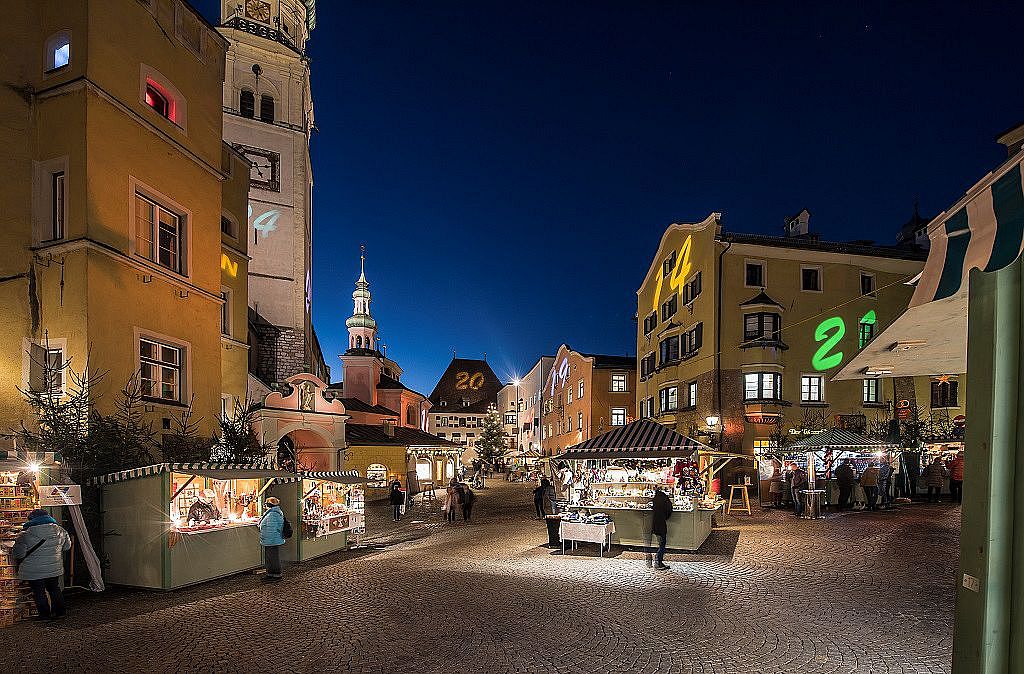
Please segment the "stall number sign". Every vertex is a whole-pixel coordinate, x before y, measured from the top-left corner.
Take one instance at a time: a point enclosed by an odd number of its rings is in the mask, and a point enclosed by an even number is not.
[[[43,507],[48,507],[78,505],[82,504],[81,485],[48,485],[40,487],[39,492],[39,505]]]

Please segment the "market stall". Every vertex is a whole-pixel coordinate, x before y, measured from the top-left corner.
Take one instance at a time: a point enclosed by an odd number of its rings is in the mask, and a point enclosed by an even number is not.
[[[306,472],[282,478],[276,478],[275,483],[270,489],[280,500],[283,513],[294,525],[295,535],[285,543],[282,553],[282,560],[297,562],[307,560],[346,548],[351,536],[359,536],[365,531],[364,506],[364,479],[355,471],[336,471],[332,472]]]
[[[15,562],[10,552],[30,512],[39,506],[39,485],[47,483],[46,474],[57,465],[53,453],[39,454],[0,450],[0,627],[5,627],[21,620],[27,619],[36,612],[27,583],[18,580]]]
[[[566,467],[572,474],[566,493],[568,510],[582,515],[580,522],[603,521],[603,514],[613,523],[612,542],[623,545],[648,546],[653,513],[651,509],[656,488],[665,491],[673,502],[673,515],[668,521],[667,548],[696,551],[711,533],[713,513],[721,506],[717,495],[709,492],[710,481],[726,457],[726,453],[713,460],[699,458],[702,451],[715,456],[712,448],[648,419],[641,419],[569,448],[554,459],[564,477]]]
[[[263,551],[258,542],[257,524],[263,512],[264,491],[279,478],[294,478],[294,474],[260,465],[201,463],[164,463],[104,475],[91,480],[102,489],[104,552],[109,561],[107,580],[115,584],[158,589],[173,589],[256,568],[263,564]]]
[[[843,461],[850,460],[857,475],[862,474],[867,467],[873,463],[886,462],[892,465],[892,451],[896,446],[880,440],[871,439],[852,431],[838,428],[833,428],[820,433],[813,434],[796,441],[783,450],[787,460],[804,467],[807,473],[807,492],[820,492],[823,496],[823,503],[836,503],[838,499],[838,488],[834,479],[835,471]]]

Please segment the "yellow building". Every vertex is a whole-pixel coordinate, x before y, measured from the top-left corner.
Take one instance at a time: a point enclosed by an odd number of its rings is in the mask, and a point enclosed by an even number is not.
[[[100,411],[110,412],[123,385],[137,375],[155,428],[162,429],[191,402],[205,434],[213,431],[223,400],[246,395],[247,252],[244,231],[249,172],[245,159],[223,144],[221,103],[226,41],[182,0],[42,0],[11,5],[3,23],[4,56],[0,64],[6,86],[0,92],[0,137],[5,147],[0,185],[2,252],[0,256],[0,336],[4,357],[0,373],[0,427],[11,427],[32,416],[17,387],[43,387],[61,395],[69,384],[68,371],[42,365],[66,364],[75,373],[86,367],[106,375],[92,390]],[[44,382],[39,372],[58,371]]]
[[[907,406],[921,417],[954,419],[963,413],[963,384],[949,379],[886,378],[887,372],[866,372],[856,381],[835,381],[831,379],[866,343],[904,311],[913,291],[910,281],[923,269],[924,252],[914,246],[878,246],[866,242],[834,243],[822,241],[808,230],[810,214],[805,210],[787,221],[785,237],[723,233],[719,213],[695,224],[673,224],[666,230],[637,295],[637,410],[640,417],[649,417],[707,442],[720,442],[724,449],[752,454],[773,449],[781,439],[826,426],[878,428]]]

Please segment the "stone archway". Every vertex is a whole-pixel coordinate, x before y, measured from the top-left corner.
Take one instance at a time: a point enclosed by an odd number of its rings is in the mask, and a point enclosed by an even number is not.
[[[297,428],[285,432],[279,443],[290,443],[293,449],[296,465],[300,470],[315,471],[332,470],[335,466],[336,450],[333,446],[331,439],[318,429],[311,429]]]

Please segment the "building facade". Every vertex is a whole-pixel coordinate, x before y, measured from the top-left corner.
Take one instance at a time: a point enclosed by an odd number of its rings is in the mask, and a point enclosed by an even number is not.
[[[304,48],[316,23],[315,0],[222,0],[220,32],[228,42],[223,90],[224,137],[250,162],[250,190],[246,212],[237,218],[225,216],[224,230],[237,240],[246,239],[251,260],[248,269],[250,320],[250,367],[255,377],[268,387],[279,386],[295,373],[308,372],[327,382],[331,379],[311,322],[312,200],[313,182],[308,141],[314,124],[309,63]]]
[[[463,460],[468,461],[476,456],[474,449],[482,431],[484,418],[490,406],[497,405],[502,383],[485,360],[454,357],[429,396],[431,407],[428,414],[428,432],[450,440],[464,448]]]
[[[521,379],[514,380],[500,390],[498,408],[502,415],[503,429],[508,439],[508,445],[511,452],[522,454],[541,455],[541,400],[543,387],[554,361],[554,356],[542,356]]]
[[[568,447],[596,436],[616,426],[623,426],[636,419],[636,361],[635,357],[586,354],[575,351],[563,343],[556,353],[541,394],[542,449],[545,456],[557,454]]]
[[[85,368],[105,375],[89,384],[100,412],[112,412],[122,387],[135,380],[155,429],[170,429],[170,420],[191,405],[202,434],[212,433],[225,400],[245,397],[245,327],[247,242],[224,235],[223,219],[244,220],[249,175],[243,157],[223,144],[221,98],[227,42],[184,1],[45,0],[12,5],[4,23],[5,56],[0,65],[7,86],[0,95],[0,135],[5,147],[0,188],[3,210],[0,298],[5,366],[0,373],[0,422],[9,427],[32,417],[17,387],[64,396]]]
[[[792,435],[836,424],[865,429],[890,420],[901,401],[913,400],[917,407],[928,401],[928,413],[961,415],[964,402],[954,383],[891,379],[885,371],[865,372],[855,381],[833,381],[833,376],[905,309],[913,291],[910,281],[922,270],[924,254],[920,248],[821,241],[809,231],[810,213],[805,211],[787,220],[785,237],[722,233],[719,213],[695,224],[672,224],[666,231],[638,293],[637,326],[638,368],[637,403],[640,416],[654,418],[678,431],[731,450],[752,453],[770,450]]]

